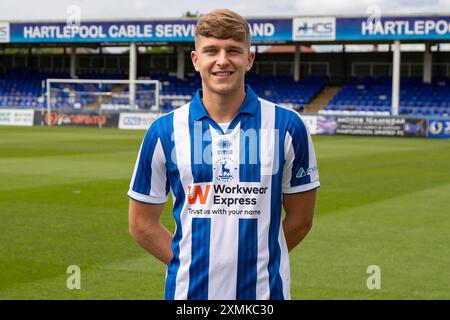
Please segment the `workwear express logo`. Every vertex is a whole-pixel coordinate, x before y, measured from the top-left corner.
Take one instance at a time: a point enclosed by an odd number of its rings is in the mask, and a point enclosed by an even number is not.
[[[228,186],[224,184],[215,184],[195,185],[193,184],[188,186],[187,195],[188,205],[204,205],[207,203],[209,195],[210,195],[211,187],[213,188],[210,204],[217,205],[221,205],[229,207],[235,205],[257,205],[257,199],[256,195],[262,195],[267,194],[268,187],[260,187],[240,185]]]
[[[200,185],[192,185],[188,186],[188,204],[193,205],[197,203],[202,204],[206,204],[207,199],[210,191],[211,185],[206,185],[203,187]]]
[[[318,17],[314,18],[293,18],[293,40],[335,40],[336,36],[336,18],[332,17]]]
[[[8,22],[0,22],[0,43],[9,43],[10,41],[10,27]]]

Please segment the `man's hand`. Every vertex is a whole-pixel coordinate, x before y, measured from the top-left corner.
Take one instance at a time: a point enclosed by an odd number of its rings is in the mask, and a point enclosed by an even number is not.
[[[310,191],[292,194],[283,194],[283,205],[286,214],[283,223],[283,229],[289,252],[297,245],[298,245],[307,234],[312,226],[317,190],[315,189]]]
[[[164,204],[148,204],[129,199],[129,231],[133,239],[136,241],[147,251],[165,264],[169,264],[173,254],[171,246],[172,238],[172,234],[161,224],[159,220],[164,208]]]

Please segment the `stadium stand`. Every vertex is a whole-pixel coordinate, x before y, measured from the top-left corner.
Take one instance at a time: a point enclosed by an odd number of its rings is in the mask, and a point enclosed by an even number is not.
[[[303,111],[306,105],[311,102],[317,94],[321,91],[325,84],[326,80],[324,77],[316,77],[312,76],[297,82],[290,76],[282,76],[272,77],[274,76],[260,77],[255,75],[247,77],[247,82],[253,87],[255,91],[261,98],[278,103],[285,106],[293,108],[299,111]]]
[[[322,17],[320,22],[314,17],[259,17],[249,19],[253,34],[256,59],[246,80],[260,97],[299,111],[352,114],[407,115],[433,117],[448,117],[450,113],[450,33],[438,29],[447,25],[450,17],[439,14],[428,14],[423,16],[390,16],[373,30],[367,24],[367,16]],[[140,21],[117,20],[109,21],[93,21],[83,41],[74,34],[62,37],[68,26],[62,21],[19,21],[1,22],[3,32],[0,36],[0,108],[45,108],[48,100],[55,109],[90,107],[96,108],[104,103],[111,105],[111,110],[133,109],[137,105],[139,109],[152,109],[150,90],[140,90],[137,86],[135,99],[129,95],[127,84],[104,85],[82,84],[72,85],[55,84],[56,89],[50,93],[51,100],[46,97],[46,79],[52,78],[160,80],[159,97],[160,111],[170,111],[188,102],[201,84],[190,61],[194,38],[192,34],[178,34],[174,31],[184,25],[194,30],[196,20],[174,19],[145,19]],[[135,30],[142,26],[152,29],[161,28],[161,34],[131,33],[116,34],[118,29]],[[432,30],[426,33],[420,31],[425,22]],[[324,23],[333,26],[324,31],[317,27]],[[393,23],[399,28],[393,34]],[[52,34],[46,30],[56,30]]]
[[[18,69],[10,72],[0,78],[0,105],[3,107],[43,108],[44,99],[45,85],[43,82],[44,79],[41,74],[32,72],[31,70],[22,69]]]
[[[353,78],[344,85],[325,108],[328,111],[352,111],[375,112],[389,112],[391,108],[391,79],[388,77],[364,77],[362,78]],[[399,113],[411,115],[429,115],[448,116],[450,113],[450,79],[446,78],[436,78],[430,83],[423,83],[422,79],[418,77],[401,77],[400,105]]]
[[[324,109],[327,112],[355,111],[364,112],[389,112],[391,107],[391,77],[356,77],[350,79],[338,92]],[[296,82],[289,76],[260,76],[252,74],[247,76],[247,81],[260,97],[280,104],[301,111],[319,94],[327,82],[326,77],[311,76]],[[424,83],[420,77],[401,77],[400,114],[427,116],[435,115],[440,116],[448,116],[450,112],[450,78],[437,77],[430,83]],[[71,78],[67,72],[37,72],[30,69],[22,68],[13,70],[0,77],[0,106],[5,107],[34,108],[42,108],[46,107],[45,86],[45,79],[50,78]],[[152,74],[144,78],[160,80],[161,84],[160,105],[161,111],[170,111],[188,102],[197,89],[201,87],[200,77],[196,76],[179,79],[175,76],[164,74]],[[58,84],[59,92],[57,108],[73,108],[74,103],[85,105],[92,104],[95,97],[81,94],[77,96],[77,100],[69,102],[68,98],[69,92],[64,90],[65,84]],[[81,74],[79,78],[90,79],[127,79],[127,74],[118,72],[114,73],[94,72]],[[92,88],[93,84],[71,84],[72,88],[80,92],[99,91],[106,91],[114,90],[113,85]],[[113,98],[109,103],[114,104],[127,104],[128,86],[116,86],[116,91],[122,91],[125,96]],[[148,93],[141,93],[137,90],[136,103],[140,106],[145,106],[149,98]]]
[[[0,105],[4,107],[35,108],[44,108],[46,104],[46,94],[45,82],[46,78],[70,78],[68,73],[61,72],[41,73],[25,69],[15,69],[0,78]],[[296,83],[291,76],[276,77],[270,76],[262,77],[254,75],[249,75],[247,81],[260,97],[300,111],[320,92],[324,85],[326,79],[322,77],[309,77]],[[188,102],[197,89],[201,87],[201,82],[198,76],[181,79],[165,74],[152,74],[146,79],[158,79],[161,83],[161,111],[170,111]],[[128,90],[127,86],[108,85],[96,86],[92,84],[70,84],[70,88],[80,93],[76,95],[76,101],[68,100],[70,93],[69,84],[58,84],[54,87],[59,90],[55,107],[72,109],[74,104],[89,105],[95,102],[96,97],[89,94],[89,92],[107,92],[112,90],[121,91],[124,97],[115,97],[111,99],[110,104],[128,104],[126,94]],[[92,73],[79,75],[81,79],[126,79],[126,75],[118,73]],[[136,98],[137,105],[144,106],[149,97],[138,90]]]

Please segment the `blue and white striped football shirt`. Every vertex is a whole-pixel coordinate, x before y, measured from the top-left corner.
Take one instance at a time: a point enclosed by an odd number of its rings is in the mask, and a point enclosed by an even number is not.
[[[202,90],[198,91],[191,102],[155,120],[147,131],[139,152],[128,193],[129,197],[141,202],[157,204],[167,202],[169,189],[173,196],[173,211],[176,227],[172,243],[173,256],[167,269],[165,291],[165,299],[290,299],[290,272],[288,251],[282,227],[282,194],[303,192],[319,187],[319,179],[315,154],[311,138],[307,128],[297,112],[285,109],[270,102],[258,98],[250,87],[246,85],[246,96],[238,114],[225,132],[208,114],[201,100]]]

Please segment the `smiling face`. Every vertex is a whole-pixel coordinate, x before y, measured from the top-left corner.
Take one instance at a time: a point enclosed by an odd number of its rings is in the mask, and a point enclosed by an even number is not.
[[[244,89],[244,79],[245,73],[251,69],[255,56],[254,52],[250,51],[246,43],[231,39],[222,39],[200,36],[196,38],[196,50],[191,53],[192,62],[196,71],[199,72],[202,79],[202,86],[205,93],[210,93],[222,95],[232,95]]]

